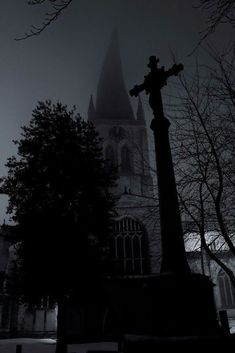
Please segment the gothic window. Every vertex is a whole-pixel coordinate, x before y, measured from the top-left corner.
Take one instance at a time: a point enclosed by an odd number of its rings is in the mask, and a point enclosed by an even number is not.
[[[142,274],[146,273],[146,267],[147,258],[146,254],[145,233],[142,225],[131,217],[125,217],[114,221],[113,226],[113,240],[112,238],[113,246],[113,256],[115,265],[115,269],[118,274],[129,275],[133,275]]]
[[[110,145],[108,145],[105,150],[105,155],[106,165],[109,166],[114,166],[116,164],[115,161],[115,155],[113,147]]]
[[[112,127],[109,131],[109,137],[117,143],[118,143],[126,137],[126,132],[124,128],[123,127],[119,127],[116,126]]]
[[[129,149],[125,144],[122,148],[121,153],[121,170],[122,174],[130,174],[132,171],[132,158],[131,153]]]
[[[223,308],[227,308],[234,307],[235,305],[235,295],[234,290],[232,286],[231,282],[227,274],[226,273],[221,271],[218,276],[218,284],[220,293],[221,303],[221,307]]]

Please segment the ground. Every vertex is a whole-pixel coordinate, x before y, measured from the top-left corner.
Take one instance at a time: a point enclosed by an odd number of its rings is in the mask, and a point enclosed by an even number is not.
[[[56,345],[56,340],[52,339],[45,339],[23,338],[17,338],[13,339],[0,339],[0,353],[16,353],[16,347],[18,344],[22,345],[22,353],[54,353]],[[86,353],[90,350],[97,350],[118,351],[118,344],[115,342],[100,342],[96,343],[71,344],[68,345],[68,353]],[[231,333],[235,333],[235,319],[230,319],[229,321],[230,331]]]
[[[22,353],[55,353],[56,341],[52,339],[42,339],[20,338],[15,339],[4,339],[0,340],[0,353],[16,353],[16,348],[17,344],[22,344]],[[117,350],[117,342],[100,342],[98,343],[94,343],[74,344],[68,345],[68,353],[85,353],[89,350],[96,350],[100,349],[105,350]]]

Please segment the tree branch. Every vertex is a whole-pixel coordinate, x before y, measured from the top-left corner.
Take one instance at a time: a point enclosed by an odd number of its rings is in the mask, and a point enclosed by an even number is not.
[[[48,1],[51,3],[55,3],[55,4],[52,5],[53,11],[51,12],[47,12],[45,15],[45,19],[39,27],[34,25],[32,25],[30,31],[25,33],[20,37],[14,39],[18,41],[24,40],[33,36],[37,36],[39,35],[50,26],[53,22],[57,20],[59,16],[63,13],[66,8],[71,4],[72,0],[61,0],[60,3],[56,4],[57,0],[33,0],[28,2],[29,5],[40,5]]]

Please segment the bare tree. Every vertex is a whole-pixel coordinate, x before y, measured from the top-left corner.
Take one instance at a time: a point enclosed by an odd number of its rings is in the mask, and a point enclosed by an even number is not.
[[[202,33],[200,43],[205,39],[211,34],[215,32],[218,26],[222,23],[229,23],[234,29],[235,25],[235,0],[199,0],[199,8],[200,8],[207,13],[207,16],[206,27]]]
[[[31,25],[31,27],[29,31],[24,33],[23,35],[15,39],[18,40],[16,41],[22,40],[35,36],[39,35],[45,30],[54,22],[58,19],[58,18],[69,6],[72,2],[72,0],[32,0],[27,2],[30,5],[41,5],[45,7],[46,9],[49,4],[49,10],[45,12],[45,17],[41,24],[39,26],[33,25]]]
[[[219,232],[221,240],[235,257],[235,248],[232,236],[234,232],[234,200],[235,192],[234,188],[235,176],[234,164],[235,142],[234,136],[235,132],[235,117],[234,92],[235,74],[234,57],[230,54],[229,58],[214,56],[216,66],[203,78],[200,74],[199,66],[197,65],[194,77],[189,81],[185,77],[181,77],[181,82],[183,89],[179,105],[176,109],[178,114],[183,118],[178,120],[173,139],[175,159],[175,167],[178,185],[178,191],[182,209],[188,219],[190,219],[194,230],[196,229],[201,238],[201,243],[206,252],[229,276],[235,288],[235,273],[212,249],[205,235],[208,230],[215,230]]]

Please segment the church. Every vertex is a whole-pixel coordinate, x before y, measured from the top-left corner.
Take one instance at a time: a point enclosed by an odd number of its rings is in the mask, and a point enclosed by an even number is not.
[[[113,193],[117,196],[116,217],[113,223],[113,230],[111,246],[114,273],[113,277],[107,278],[96,293],[90,293],[84,298],[73,298],[68,306],[68,318],[67,323],[69,340],[78,340],[110,338],[116,337],[124,332],[128,324],[135,328],[135,321],[141,320],[141,315],[144,315],[144,302],[148,304],[148,310],[154,303],[154,288],[152,296],[147,298],[143,291],[147,281],[160,271],[161,253],[160,224],[154,179],[151,169],[148,135],[149,127],[146,123],[144,110],[140,98],[136,111],[133,110],[124,78],[118,36],[114,31],[105,57],[98,82],[95,100],[91,95],[88,111],[88,120],[93,123],[103,139],[103,151],[106,161],[117,168],[119,178]],[[43,300],[38,307],[31,308],[17,304],[3,292],[3,280],[0,301],[0,337],[19,336],[53,336],[56,332],[56,306],[51,305],[48,300]],[[227,277],[212,265],[212,260],[206,258],[206,271],[215,284],[215,297],[218,309],[225,309],[230,311],[231,317],[235,316],[235,298],[230,284]],[[14,255],[14,235],[10,226],[2,225],[0,235],[0,272],[4,277],[4,273],[10,271],[11,259]],[[191,269],[201,273],[201,262],[200,253],[192,247],[192,238],[188,237],[186,243],[186,249]],[[226,250],[221,256],[227,256],[228,262],[232,261],[230,256]]]
[[[159,223],[158,219],[156,198],[154,198],[154,192],[153,177],[151,173],[147,131],[150,127],[146,126],[144,111],[140,98],[136,113],[132,109],[128,92],[124,81],[117,32],[114,32],[102,68],[98,84],[95,105],[91,95],[88,113],[88,120],[92,122],[103,139],[103,151],[106,160],[118,168],[118,184],[113,193],[118,196],[117,210],[118,216],[114,224],[114,245],[113,254],[119,263],[119,268],[122,274],[142,274],[159,272],[160,252]]]

